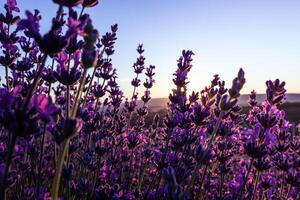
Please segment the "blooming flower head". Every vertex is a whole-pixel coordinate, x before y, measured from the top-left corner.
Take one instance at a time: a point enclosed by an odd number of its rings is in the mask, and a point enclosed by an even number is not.
[[[29,37],[38,37],[40,31],[39,28],[39,21],[41,20],[41,16],[39,15],[39,11],[35,9],[34,14],[29,11],[25,11],[27,12],[25,13],[27,18],[19,21],[17,26],[18,26],[17,30],[25,30],[25,34]]]
[[[272,104],[276,105],[281,103],[285,98],[285,93],[286,91],[284,87],[285,86],[285,82],[280,82],[279,78],[274,81],[272,81],[270,80],[266,82],[267,89],[266,92],[267,96],[267,100],[268,100],[270,104]]]
[[[19,8],[17,6],[17,1],[15,0],[7,0],[6,6],[7,4],[8,9],[10,12],[15,11],[16,12],[20,12]]]
[[[246,79],[245,81],[244,74],[245,74],[242,68],[241,68],[238,73],[238,75],[233,81],[231,89],[228,90],[230,91],[228,91],[231,98],[236,98],[240,96],[240,91],[245,83]]]
[[[154,84],[155,65],[146,65],[145,50],[142,44],[138,45],[136,51],[138,55],[132,66],[135,76],[132,80],[133,94],[126,98],[118,82],[118,74],[113,65],[112,56],[115,52],[118,24],[112,25],[104,35],[100,36],[89,15],[85,13],[86,9],[97,5],[100,0],[52,0],[58,5],[49,29],[44,35],[39,32],[41,16],[38,10],[31,12],[27,11],[23,20],[13,14],[19,11],[16,0],[8,0],[5,6],[4,14],[0,14],[0,46],[2,50],[0,57],[0,64],[4,66],[6,75],[0,88],[0,200],[5,194],[7,199],[54,199],[58,198],[73,199],[173,199],[190,200],[202,196],[208,199],[299,199],[300,138],[280,105],[285,99],[285,83],[278,80],[267,82],[266,100],[261,103],[257,100],[255,90],[249,96],[247,108],[237,102],[246,81],[244,72],[241,68],[229,89],[219,75],[215,75],[205,88],[190,92],[188,76],[191,70],[194,52],[184,49],[177,61],[177,67],[173,77],[174,88],[171,92],[165,109],[156,111],[149,105]],[[137,90],[140,85],[144,86],[143,92]]]
[[[54,120],[53,119],[54,115],[58,113],[59,111],[57,107],[53,104],[51,99],[42,94],[38,95],[35,95],[31,100],[31,106],[38,110],[39,116],[40,119],[46,123],[47,123]]]

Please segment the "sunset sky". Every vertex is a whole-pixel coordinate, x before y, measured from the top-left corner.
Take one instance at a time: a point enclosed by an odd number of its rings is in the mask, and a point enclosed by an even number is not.
[[[172,75],[176,68],[176,61],[182,49],[189,49],[194,51],[194,66],[190,75],[189,89],[199,91],[205,86],[209,84],[213,74],[219,74],[229,85],[240,67],[245,69],[247,82],[242,92],[247,94],[254,88],[260,93],[265,92],[265,80],[279,78],[287,82],[287,89],[289,93],[296,93],[300,92],[300,36],[300,0],[294,0],[101,0],[96,8],[86,10],[92,17],[95,27],[103,34],[109,30],[111,24],[119,23],[118,37],[113,58],[113,63],[119,74],[119,82],[126,95],[133,93],[129,83],[134,75],[131,67],[137,56],[135,49],[139,43],[143,43],[145,48],[146,65],[151,64],[156,65],[156,82],[152,92],[152,97],[166,97],[173,87],[172,80]],[[58,7],[49,0],[19,0],[18,4],[21,8],[31,10],[38,8],[43,16],[41,27],[42,31],[48,30],[51,20]],[[21,10],[22,16],[25,10]],[[142,87],[138,90],[142,92]]]

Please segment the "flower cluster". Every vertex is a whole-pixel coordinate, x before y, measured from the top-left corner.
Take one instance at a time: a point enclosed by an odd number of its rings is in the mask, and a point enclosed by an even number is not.
[[[199,92],[194,91],[188,94],[188,74],[191,70],[194,53],[189,50],[183,51],[177,62],[177,67],[173,80],[175,87],[169,96],[166,116],[155,115],[151,125],[145,125],[145,119],[148,114],[148,104],[151,99],[151,89],[155,83],[155,65],[146,65],[143,45],[138,45],[137,50],[138,56],[132,67],[135,75],[131,82],[133,89],[132,95],[126,99],[117,80],[117,72],[112,63],[112,58],[117,37],[118,25],[112,25],[107,33],[101,35],[94,26],[91,17],[84,11],[97,5],[99,0],[52,0],[58,6],[49,30],[43,35],[39,31],[41,16],[38,10],[26,11],[24,20],[17,15],[20,11],[15,0],[8,0],[4,6],[5,10],[0,16],[0,63],[5,71],[0,90],[0,199],[125,199],[170,200],[215,199],[300,199],[300,137],[294,126],[287,120],[281,106],[285,96],[285,83],[278,80],[266,82],[266,100],[259,104],[254,90],[249,96],[249,111],[244,113],[238,102],[241,91],[246,81],[244,71],[240,69],[230,88],[226,88],[219,75],[215,75],[209,85]],[[142,95],[137,92],[144,87]]]

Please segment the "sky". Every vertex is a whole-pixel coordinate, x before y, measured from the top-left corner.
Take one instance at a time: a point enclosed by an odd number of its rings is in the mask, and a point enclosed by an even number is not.
[[[287,82],[286,88],[289,93],[300,93],[300,36],[300,14],[299,10],[300,0],[101,0],[97,6],[86,10],[92,17],[94,25],[102,35],[110,29],[110,25],[118,22],[119,28],[117,35],[118,39],[115,46],[115,53],[112,58],[114,66],[117,70],[119,75],[119,83],[126,96],[131,95],[133,89],[130,85],[131,80],[134,76],[132,66],[137,56],[136,48],[139,43],[143,43],[145,49],[146,65],[152,64],[156,66],[155,84],[152,90],[152,97],[167,97],[174,86],[172,82],[173,74],[176,69],[176,61],[181,54],[182,49],[191,49],[195,54],[192,69],[189,76],[189,91],[200,91],[209,84],[214,74],[219,74],[222,79],[226,81],[226,85],[230,88],[232,79],[236,76],[239,68],[243,68],[246,75],[246,85],[241,92],[246,94],[254,89],[259,93],[265,93],[265,81],[278,78]],[[18,0],[22,15],[25,10],[39,9],[42,13],[41,30],[49,30],[51,20],[57,9],[57,5],[48,0]],[[144,91],[142,86],[139,90],[140,94]]]

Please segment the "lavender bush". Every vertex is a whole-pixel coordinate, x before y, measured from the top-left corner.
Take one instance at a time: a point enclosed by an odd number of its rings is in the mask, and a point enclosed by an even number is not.
[[[188,74],[192,67],[192,51],[183,51],[177,62],[177,68],[173,80],[175,86],[169,97],[167,116],[155,116],[150,127],[145,126],[145,118],[147,114],[147,103],[151,100],[150,91],[154,83],[155,68],[152,64],[146,67],[143,46],[139,45],[137,49],[137,58],[133,65],[133,69],[136,75],[132,80],[133,92],[131,97],[126,100],[117,82],[117,74],[112,65],[111,57],[117,37],[118,25],[112,25],[109,32],[101,36],[93,25],[92,20],[84,11],[98,4],[98,0],[52,0],[58,6],[49,31],[44,35],[40,35],[39,26],[41,16],[38,10],[26,11],[26,16],[23,20],[17,15],[20,11],[15,0],[8,0],[4,6],[5,12],[0,15],[0,35],[1,47],[0,62],[5,72],[0,89],[0,199],[163,199],[182,200],[201,199],[299,199],[300,173],[300,140],[294,127],[285,118],[285,113],[279,108],[285,97],[285,83],[278,80],[266,82],[266,100],[258,105],[255,90],[249,95],[250,111],[243,115],[237,99],[245,82],[244,71],[240,69],[229,90],[217,74],[210,84],[201,91],[187,94]],[[145,93],[140,97],[137,90],[143,84]],[[137,120],[130,124],[133,114],[137,114]],[[163,126],[159,125],[159,117],[163,117]]]

